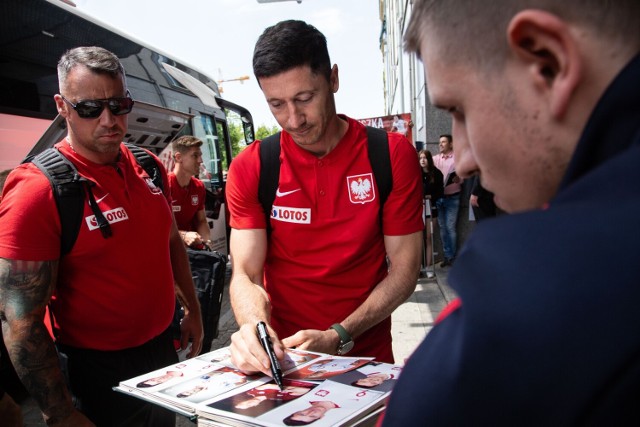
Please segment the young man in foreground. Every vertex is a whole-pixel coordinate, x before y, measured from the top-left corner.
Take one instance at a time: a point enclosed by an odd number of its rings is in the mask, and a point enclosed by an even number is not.
[[[383,423],[387,425],[639,425],[640,363],[639,264],[640,167],[640,2],[632,0],[614,2],[569,0],[497,1],[492,2],[416,0],[406,36],[407,50],[418,52],[424,64],[431,103],[452,113],[457,173],[463,178],[478,174],[483,186],[494,193],[497,205],[511,214],[479,224],[461,251],[447,280],[460,297],[410,358],[392,394]]]

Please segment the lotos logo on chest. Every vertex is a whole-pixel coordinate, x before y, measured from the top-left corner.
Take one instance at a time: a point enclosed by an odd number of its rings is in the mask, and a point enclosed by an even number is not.
[[[371,172],[366,174],[356,175],[347,177],[347,182],[350,201],[355,204],[364,204],[375,200],[375,192],[373,184],[373,177]]]
[[[124,221],[129,219],[127,214],[124,208],[120,207],[102,213],[109,224],[118,223],[116,222]],[[94,230],[99,228],[95,215],[91,215],[84,218],[90,231],[91,230]]]
[[[271,218],[278,221],[301,224],[310,224],[311,220],[311,209],[307,208],[302,208],[282,207],[273,205],[275,206],[272,207]]]

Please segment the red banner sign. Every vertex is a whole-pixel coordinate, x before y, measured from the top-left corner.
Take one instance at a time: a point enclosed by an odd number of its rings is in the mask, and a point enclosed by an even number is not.
[[[367,126],[384,129],[389,132],[397,132],[403,134],[413,144],[412,128],[413,124],[410,113],[403,113],[399,114],[377,117],[372,118],[358,119],[361,123]]]

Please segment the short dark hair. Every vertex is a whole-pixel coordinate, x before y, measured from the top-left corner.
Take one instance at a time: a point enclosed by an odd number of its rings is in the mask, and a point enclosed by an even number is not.
[[[264,77],[271,77],[294,68],[306,65],[310,67],[313,73],[324,76],[329,82],[331,74],[331,65],[325,36],[315,27],[299,20],[285,20],[267,28],[259,38],[254,49],[253,60],[253,70],[257,80]]]
[[[439,137],[439,139],[444,137],[445,138],[447,139],[449,143],[452,143],[452,135],[450,134],[441,134]]]

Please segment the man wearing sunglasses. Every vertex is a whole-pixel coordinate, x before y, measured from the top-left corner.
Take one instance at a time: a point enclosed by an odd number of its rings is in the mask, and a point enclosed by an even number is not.
[[[76,243],[67,254],[61,254],[61,229],[58,211],[49,180],[31,163],[20,165],[8,178],[0,211],[0,318],[11,358],[24,384],[40,406],[48,425],[64,426],[103,425],[115,426],[126,425],[173,426],[176,418],[172,412],[111,391],[120,381],[178,362],[169,328],[175,304],[174,287],[186,311],[181,327],[183,348],[192,339],[191,357],[200,351],[203,332],[199,306],[191,278],[187,256],[171,212],[166,171],[161,168],[165,192],[156,186],[122,141],[127,129],[127,115],[135,104],[126,88],[124,69],[115,54],[99,47],[81,47],[65,52],[58,65],[60,94],[54,96],[59,114],[66,119],[68,135],[54,147],[74,164],[80,176],[86,180],[84,209]],[[51,310],[57,349],[66,360],[71,392],[67,389],[52,340],[43,320],[46,306]],[[97,221],[101,211],[112,232],[102,233]],[[72,403],[71,391],[77,398],[76,409]]]

